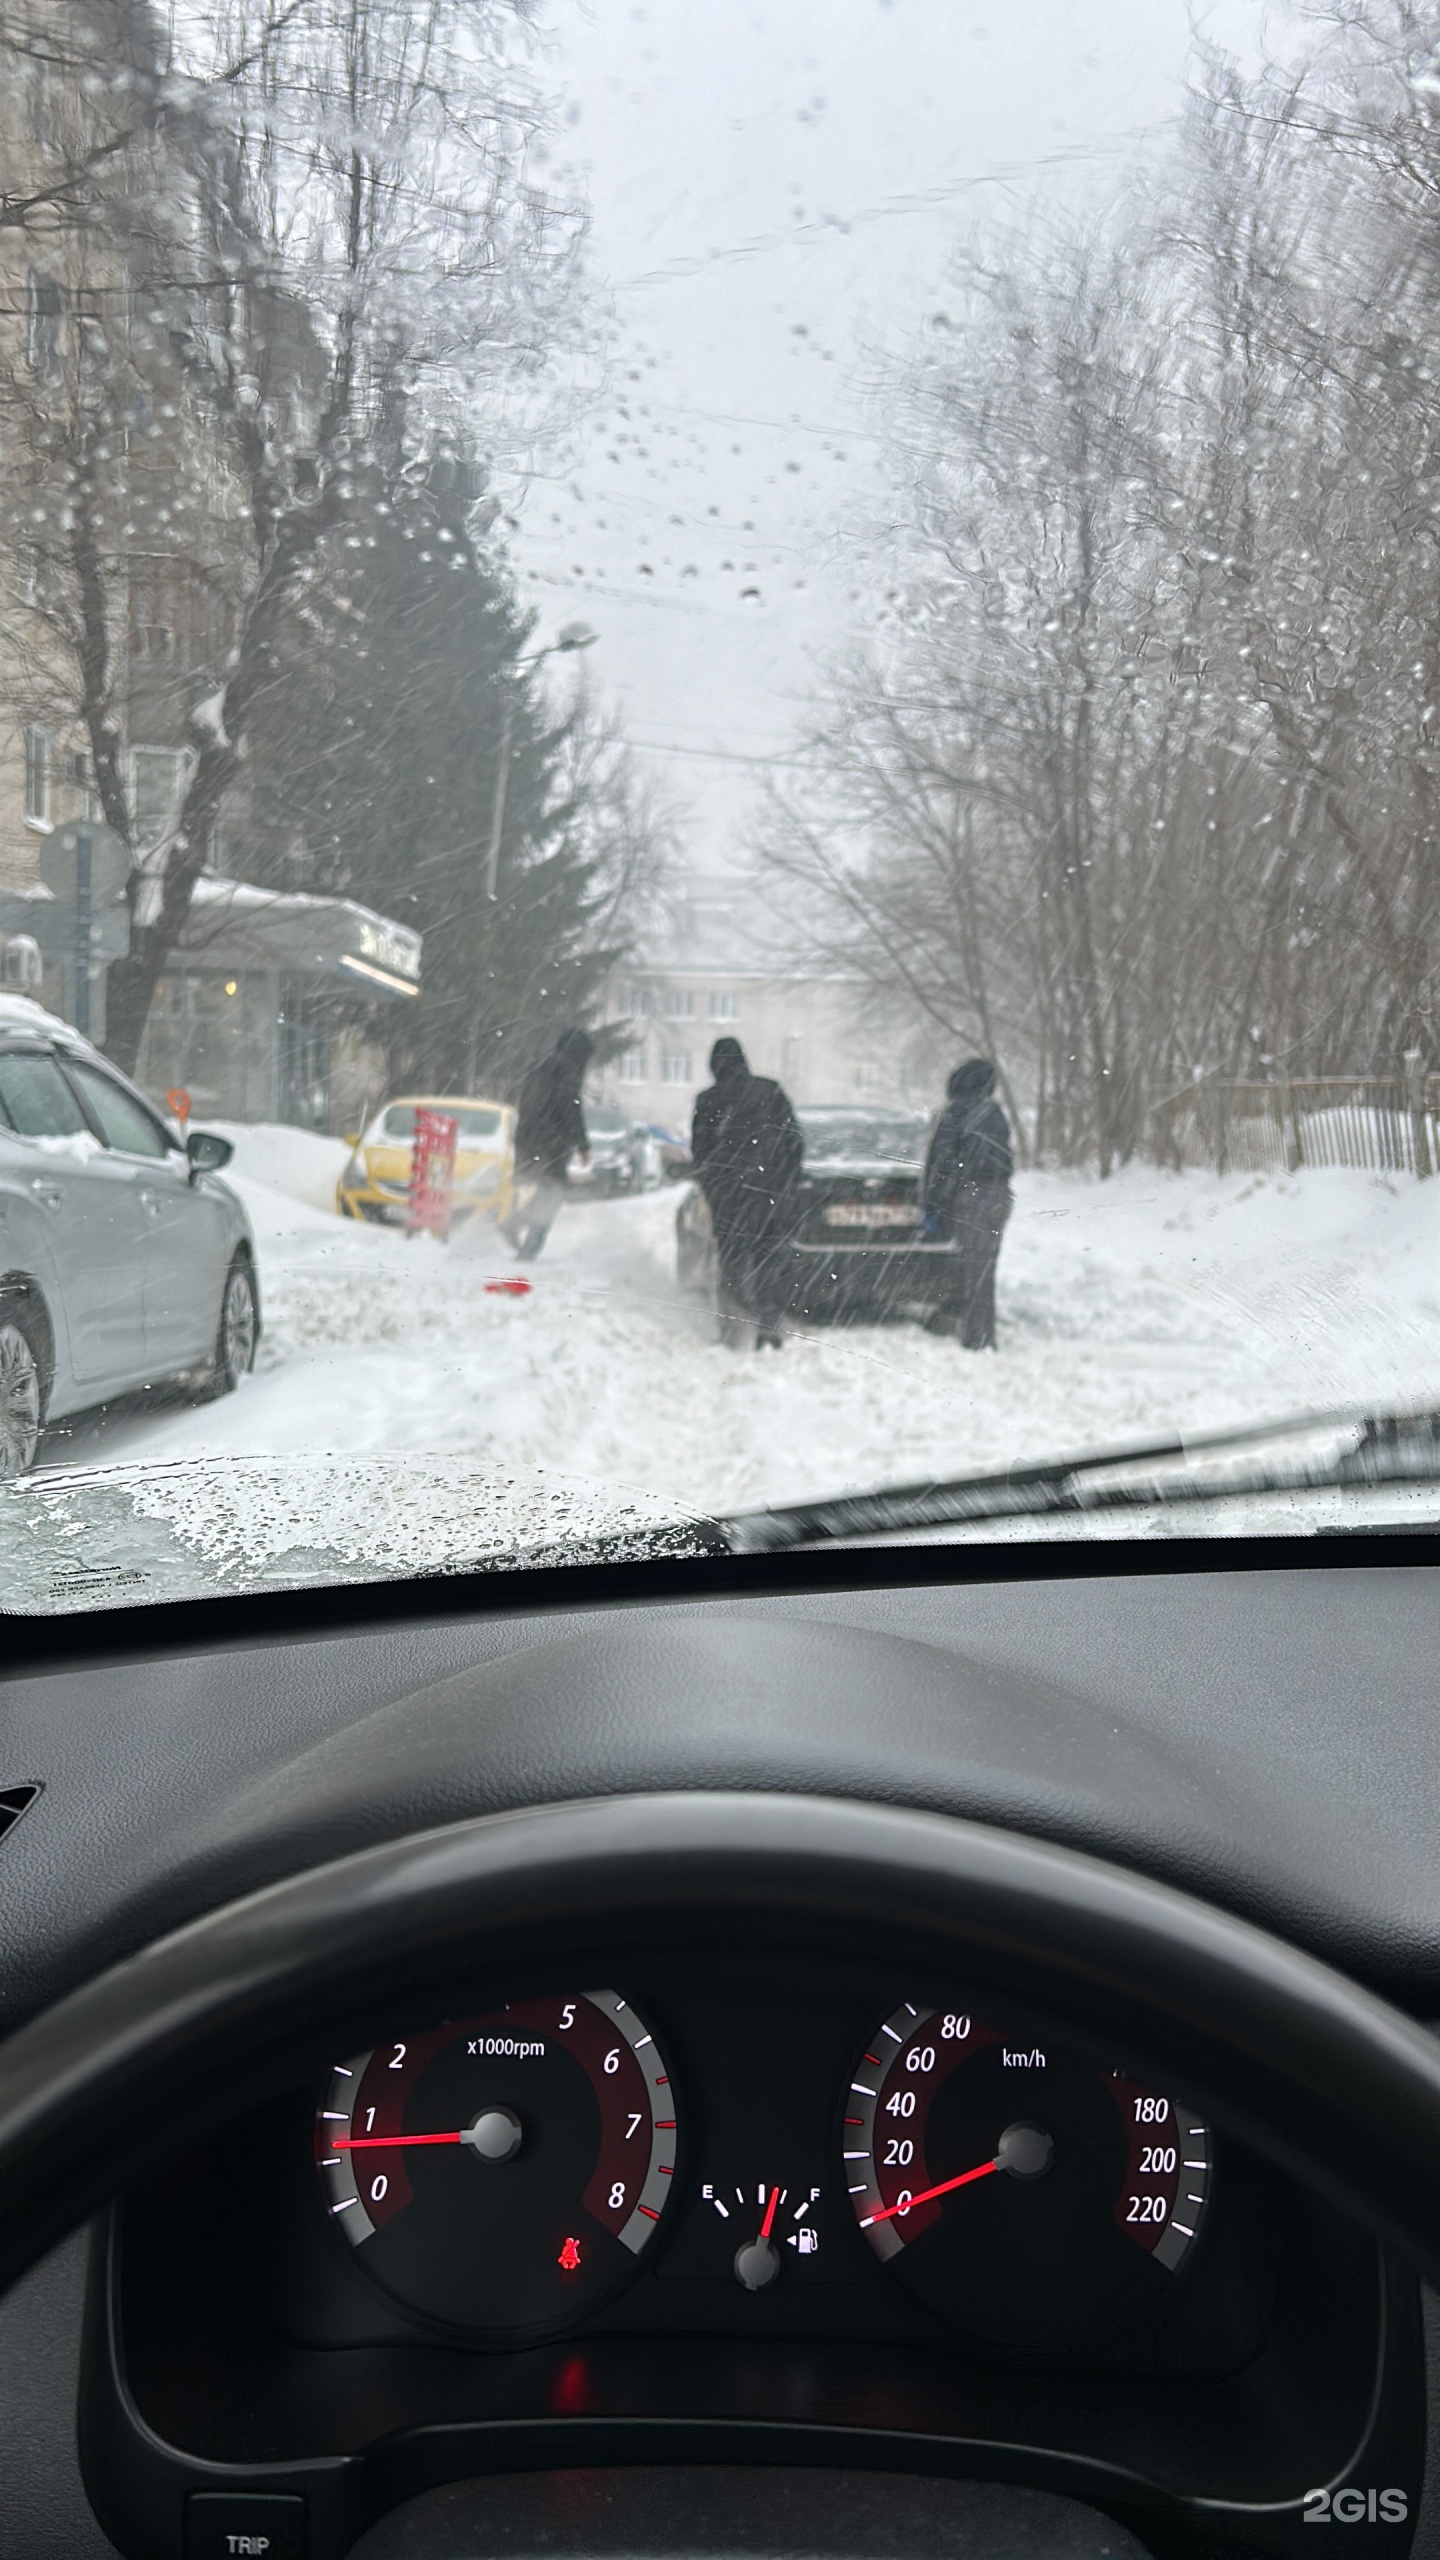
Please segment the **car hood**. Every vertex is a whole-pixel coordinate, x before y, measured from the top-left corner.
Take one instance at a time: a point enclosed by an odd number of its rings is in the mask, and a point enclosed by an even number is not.
[[[1127,1451],[1095,1452],[941,1484],[846,1492],[760,1513],[713,1519],[633,1486],[441,1453],[196,1458],[154,1465],[44,1469],[0,1488],[0,1615],[62,1615],[92,1609],[441,1576],[680,1559],[773,1556],[785,1549],[965,1541],[1299,1537],[1383,1528],[1440,1529],[1440,1412],[1317,1416]]]
[[[446,1454],[219,1457],[93,1469],[43,1469],[17,1482],[0,1482],[0,1614],[64,1614],[91,1609],[562,1563],[567,1566],[725,1551],[719,1528],[643,1491],[512,1465],[493,1467]]]

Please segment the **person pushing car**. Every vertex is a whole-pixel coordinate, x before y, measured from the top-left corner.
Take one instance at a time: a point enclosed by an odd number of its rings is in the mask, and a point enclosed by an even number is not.
[[[753,1323],[756,1349],[782,1346],[782,1325],[791,1285],[788,1249],[796,1224],[796,1198],[803,1150],[800,1130],[785,1092],[775,1080],[752,1074],[740,1041],[728,1035],[716,1041],[710,1053],[711,1085],[697,1096],[692,1121],[691,1158],[710,1211],[717,1257],[717,1308],[720,1340],[736,1348]]]
[[[572,1154],[589,1161],[589,1147],[581,1097],[584,1073],[593,1051],[593,1042],[583,1030],[571,1029],[560,1036],[552,1050],[529,1069],[521,1087],[515,1133],[515,1206],[501,1227],[520,1259],[535,1258],[542,1249],[566,1190],[566,1169]]]
[[[1013,1153],[1009,1123],[994,1095],[997,1073],[992,1061],[976,1057],[952,1071],[947,1083],[947,1101],[931,1136],[921,1188],[925,1233],[954,1243],[957,1257],[951,1309],[934,1320],[934,1329],[958,1332],[966,1349],[995,1348],[995,1277],[1001,1238],[1012,1207]]]

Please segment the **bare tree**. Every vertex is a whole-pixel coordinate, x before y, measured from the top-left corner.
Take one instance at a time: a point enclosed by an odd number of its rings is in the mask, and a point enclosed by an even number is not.
[[[1200,1074],[1392,1067],[1400,1047],[1436,1050],[1440,993],[1440,622],[1435,591],[1440,522],[1440,229],[1440,52],[1404,0],[1365,0],[1299,69],[1246,81],[1220,59],[1204,60],[1181,148],[1103,223],[1042,220],[971,246],[957,263],[953,312],[891,375],[886,398],[901,522],[881,641],[834,671],[835,712],[811,736],[803,785],[773,800],[760,849],[771,874],[808,899],[817,940],[948,1031],[1009,1055],[1030,1091],[1039,1148],[1112,1166],[1142,1140],[1150,1103]]]
[[[66,233],[67,257],[105,280],[64,279],[48,379],[19,364],[0,390],[0,439],[21,458],[11,523],[20,610],[42,612],[54,676],[70,675],[103,813],[134,854],[130,955],[110,972],[108,1046],[133,1065],[156,982],[182,930],[226,804],[244,782],[247,742],[288,622],[300,610],[362,482],[425,475],[440,443],[462,437],[492,457],[535,426],[558,349],[579,343],[575,281],[581,222],[534,183],[527,158],[544,109],[523,62],[523,9],[502,0],[235,0],[217,12],[177,10],[173,44],[146,69],[147,112],[114,155],[85,174],[85,218]],[[132,716],[134,599],[148,581],[181,586],[207,626],[168,702],[177,789],[155,824],[137,804]]]

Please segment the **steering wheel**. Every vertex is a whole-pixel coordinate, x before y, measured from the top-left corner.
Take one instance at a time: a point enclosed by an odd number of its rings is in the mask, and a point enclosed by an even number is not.
[[[1277,1938],[1177,1891],[1082,1854],[947,1816],[852,1801],[786,1795],[694,1792],[607,1797],[472,1819],[371,1848],[269,1886],[179,1929],[88,1982],[17,2031],[0,2050],[0,2291],[102,2203],[176,2146],[223,2121],[238,2083],[257,2095],[312,2067],[317,2042],[361,2044],[403,2000],[538,1975],[586,1950],[697,1949],[784,1942],[824,1963],[844,1954],[907,1976],[983,1978],[989,1986],[1167,2071],[1257,2150],[1326,2191],[1440,2282],[1440,2042],[1378,1998]]]

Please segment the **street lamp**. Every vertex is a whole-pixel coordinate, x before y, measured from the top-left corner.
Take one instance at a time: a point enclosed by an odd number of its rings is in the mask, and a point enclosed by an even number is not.
[[[501,739],[486,865],[485,897],[493,904],[497,897],[498,867],[506,804],[514,718],[514,694],[507,696],[503,715]],[[577,622],[562,627],[555,641],[526,658],[516,659],[515,668],[530,668],[555,655],[576,653],[594,645],[599,635],[583,623]]]

